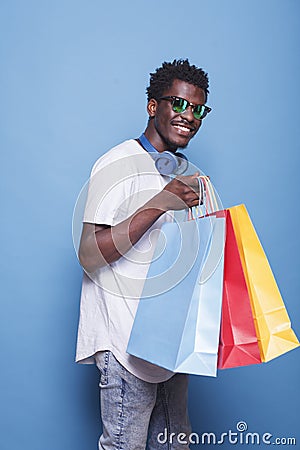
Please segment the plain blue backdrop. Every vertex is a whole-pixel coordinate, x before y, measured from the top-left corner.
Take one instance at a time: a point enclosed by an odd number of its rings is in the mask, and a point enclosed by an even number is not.
[[[147,1],[53,0],[2,0],[0,4],[1,56],[0,89],[2,221],[1,244],[1,419],[0,450],[79,450],[96,449],[100,430],[97,371],[94,366],[77,366],[74,361],[81,279],[81,272],[72,243],[72,214],[78,193],[88,177],[92,164],[106,150],[125,139],[138,136],[145,127],[147,118],[145,91],[150,73],[165,60],[187,57],[210,73],[210,93],[208,104],[213,108],[187,153],[192,161],[212,178],[225,206],[246,203],[272,266],[296,332],[300,335],[299,298],[299,228],[298,224],[299,176],[299,110],[300,98],[299,21],[300,5],[298,0],[233,0]],[[191,377],[190,406],[193,431],[199,433],[211,431],[219,434],[235,428],[238,421],[247,421],[249,431],[297,438],[300,447],[299,420],[299,350],[295,350],[266,364],[243,368],[220,371],[217,378]],[[221,448],[232,448],[231,444],[223,444]],[[234,448],[245,448],[241,443]]]

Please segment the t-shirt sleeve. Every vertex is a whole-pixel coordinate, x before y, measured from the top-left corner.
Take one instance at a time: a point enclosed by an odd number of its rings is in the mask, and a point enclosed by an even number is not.
[[[107,161],[104,155],[94,166],[91,173],[89,184],[86,204],[83,218],[83,222],[98,224],[104,224],[114,226],[127,218],[132,213],[130,205],[131,203],[131,194],[133,190],[134,182],[134,174],[128,173],[128,170],[124,170],[124,163],[121,161]]]

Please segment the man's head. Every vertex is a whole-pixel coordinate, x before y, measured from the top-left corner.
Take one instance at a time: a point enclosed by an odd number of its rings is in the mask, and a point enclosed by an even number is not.
[[[210,109],[204,107],[208,93],[208,76],[202,69],[190,64],[188,60],[175,60],[171,63],[164,62],[160,68],[156,69],[156,72],[150,74],[150,84],[147,89],[149,122],[145,133],[155,147],[160,151],[169,150],[176,151],[177,148],[183,148],[187,146],[191,138],[196,134],[200,127],[203,119]]]
[[[155,72],[150,74],[150,83],[146,90],[148,102],[151,98],[158,100],[163,96],[165,91],[172,87],[173,81],[177,79],[196,86],[204,91],[205,95],[205,103],[207,100],[209,83],[208,76],[202,69],[190,64],[188,59],[184,60],[179,59],[172,62],[164,62],[161,67],[157,68]]]

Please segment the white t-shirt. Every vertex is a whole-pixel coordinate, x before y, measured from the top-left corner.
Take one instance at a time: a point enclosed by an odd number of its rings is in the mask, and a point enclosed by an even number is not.
[[[77,346],[76,361],[83,363],[93,363],[95,352],[110,350],[121,364],[130,372],[142,380],[155,383],[164,381],[170,378],[174,373],[128,354],[126,350],[138,304],[151,260],[160,228],[163,222],[172,220],[172,213],[165,213],[157,220],[131,249],[117,261],[99,269],[95,273],[83,276]],[[89,183],[89,188],[83,222],[98,224],[116,225],[130,216],[140,207],[164,188],[169,179],[159,174],[152,158],[136,141],[131,139],[120,144],[109,151],[98,160],[93,167]]]

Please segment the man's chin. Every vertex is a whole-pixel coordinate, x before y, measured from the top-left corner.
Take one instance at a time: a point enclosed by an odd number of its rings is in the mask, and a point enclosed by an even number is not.
[[[180,142],[172,143],[170,141],[169,145],[169,149],[174,152],[179,149],[184,149],[188,146],[189,142],[189,141],[185,143]]]
[[[166,146],[167,150],[168,150],[175,153],[177,149],[185,149],[188,145],[190,141],[193,136],[184,137],[184,136],[177,135],[173,135],[165,136],[157,130],[160,136],[164,142]]]
[[[169,151],[176,152],[177,149],[184,149],[188,146],[190,139],[189,140],[177,139],[176,141],[174,140],[165,140],[166,143]]]

